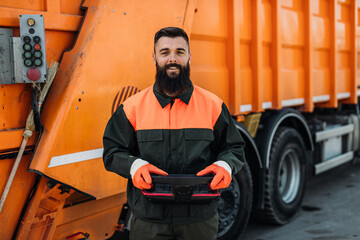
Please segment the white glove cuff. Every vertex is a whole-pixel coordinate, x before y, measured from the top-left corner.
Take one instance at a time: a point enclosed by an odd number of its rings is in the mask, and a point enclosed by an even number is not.
[[[227,170],[231,177],[232,175],[232,171],[230,165],[226,162],[222,160],[220,160],[215,162],[212,164],[216,164],[218,166],[222,167],[226,170]]]
[[[149,163],[149,162],[146,161],[139,158],[135,160],[131,166],[130,171],[131,178],[133,178],[133,176],[138,169],[143,166]]]

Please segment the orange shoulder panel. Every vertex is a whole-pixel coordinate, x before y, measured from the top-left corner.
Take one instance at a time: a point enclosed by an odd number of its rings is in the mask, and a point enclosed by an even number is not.
[[[147,88],[126,100],[123,104],[125,113],[127,117],[136,131],[140,130],[161,129],[174,129],[197,128],[202,128],[213,129],[214,126],[222,110],[222,105],[223,101],[215,95],[201,88],[194,85],[194,90],[188,105],[187,105],[179,99],[176,99],[171,109],[169,104],[163,108],[161,106],[153,92],[152,86]]]
[[[204,89],[194,85],[194,90],[188,106],[188,109],[182,113],[182,124],[178,128],[206,128],[213,129],[213,128],[221,113],[223,101],[219,97],[212,93]]]
[[[145,104],[149,108],[151,108],[150,104],[155,103],[157,102],[153,101],[149,101],[149,97],[150,99],[152,94],[154,97],[156,101],[156,98],[153,93],[152,86],[151,86],[147,88],[134,95],[127,99],[122,103],[125,114],[128,119],[136,131],[137,131],[137,115],[142,113],[141,112],[141,106],[145,106],[144,105],[145,101],[148,104]]]

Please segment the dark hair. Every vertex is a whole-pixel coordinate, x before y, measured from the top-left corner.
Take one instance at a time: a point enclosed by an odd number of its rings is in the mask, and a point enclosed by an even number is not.
[[[172,38],[179,37],[183,37],[187,43],[187,44],[189,48],[189,41],[188,36],[184,30],[180,28],[174,27],[168,27],[160,29],[155,35],[154,40],[154,48],[156,44],[161,37],[168,37]]]

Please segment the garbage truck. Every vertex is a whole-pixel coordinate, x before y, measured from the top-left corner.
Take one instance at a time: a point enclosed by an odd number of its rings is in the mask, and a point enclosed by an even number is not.
[[[88,0],[30,0],[0,1],[0,210],[0,239],[117,239],[131,229],[128,223],[131,213],[126,204],[126,179],[105,170],[102,158],[103,151],[102,138],[107,121],[123,101],[154,83],[155,68],[151,57],[155,32],[164,27],[173,26],[182,28],[189,34],[191,55],[191,80],[197,85],[214,93],[226,103],[238,129],[246,143],[245,151],[246,163],[233,178],[230,186],[220,191],[218,239],[237,239],[245,229],[250,215],[260,221],[281,225],[289,223],[300,209],[309,176],[320,174],[344,164],[356,163],[359,158],[359,111],[358,98],[360,94],[359,55],[359,0]]]

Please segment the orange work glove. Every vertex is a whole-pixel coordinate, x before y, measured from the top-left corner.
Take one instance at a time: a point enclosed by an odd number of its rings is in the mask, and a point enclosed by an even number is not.
[[[134,186],[140,189],[150,189],[151,187],[152,179],[150,175],[150,173],[152,173],[160,175],[166,176],[169,174],[164,171],[149,163],[138,168],[132,178],[132,183],[133,181]]]
[[[231,172],[229,172],[229,170],[231,171],[231,169],[229,165],[224,161],[218,161],[213,164],[209,166],[197,173],[197,176],[201,176],[206,175],[212,173],[216,175],[214,177],[210,184],[210,189],[215,190],[223,188],[227,188],[231,182],[232,178],[231,177]],[[228,166],[224,167],[224,162]],[[223,166],[219,166],[219,165],[223,165]]]

